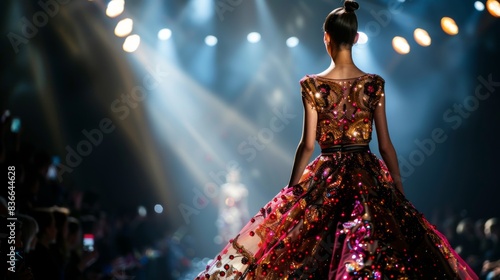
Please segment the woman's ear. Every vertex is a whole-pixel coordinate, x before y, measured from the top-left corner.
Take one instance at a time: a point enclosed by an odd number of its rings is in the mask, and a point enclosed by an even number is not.
[[[330,35],[326,32],[324,32],[324,43],[329,45],[330,43]]]
[[[359,33],[356,33],[354,40],[354,43],[352,44],[356,44],[359,38]]]

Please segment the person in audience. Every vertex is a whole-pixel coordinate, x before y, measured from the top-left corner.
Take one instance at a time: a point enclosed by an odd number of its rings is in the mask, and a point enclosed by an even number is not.
[[[484,229],[485,236],[488,242],[488,248],[484,256],[485,261],[484,262],[481,275],[487,280],[500,279],[500,226],[498,218],[492,217],[485,222]]]
[[[51,245],[55,243],[57,235],[57,231],[56,224],[52,209],[42,208],[44,209],[34,209],[30,214],[36,221],[38,223],[39,229],[37,236],[37,243],[34,251],[29,254],[29,263],[32,269],[35,279],[47,279],[60,280],[64,279],[62,267],[58,263],[56,257],[50,249]]]
[[[485,260],[492,261],[500,260],[500,228],[499,219],[495,217],[489,219],[485,222],[484,233],[485,231],[485,236],[490,243],[485,255]]]
[[[22,223],[22,227],[21,236],[24,247],[23,250],[25,254],[29,254],[35,248],[36,244],[36,236],[38,232],[38,225],[35,219],[32,217],[28,215],[24,214],[18,214],[18,219],[20,219]]]
[[[479,272],[481,271],[482,263],[482,254],[480,250],[480,241],[477,237],[475,230],[475,226],[474,222],[472,218],[467,217],[460,220],[456,228],[457,245],[455,248],[457,253],[461,255],[464,259],[471,267],[474,271]]]
[[[89,266],[93,264],[97,259],[99,255],[97,251],[98,250],[88,251],[83,250],[82,243],[82,231],[80,221],[74,217],[69,216],[68,221],[68,228],[67,243],[69,251],[69,258],[68,263],[65,270],[65,279],[80,280],[84,280],[88,279],[85,273]]]
[[[68,225],[69,209],[62,207],[52,207],[57,231],[56,239],[55,243],[51,245],[51,249],[60,267],[65,267],[69,257],[69,252],[67,242],[68,229]]]
[[[489,280],[500,280],[500,260],[496,260],[498,261],[489,262],[491,261],[485,261],[483,265],[483,268],[482,279]]]
[[[475,234],[477,239],[480,240],[479,250],[481,251],[481,256],[485,256],[484,255],[488,247],[487,240],[486,236],[485,235],[484,228],[486,220],[482,218],[480,218],[475,221],[474,228]]]

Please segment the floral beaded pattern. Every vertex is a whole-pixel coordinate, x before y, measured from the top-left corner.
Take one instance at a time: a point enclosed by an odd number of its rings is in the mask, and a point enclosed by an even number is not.
[[[341,144],[368,144],[371,139],[373,114],[381,98],[384,94],[384,81],[380,76],[376,75],[367,74],[360,77],[356,78],[338,80],[325,78],[317,76],[306,76],[300,81],[302,95],[311,106],[318,111],[318,123],[316,139],[321,147],[324,148]]]

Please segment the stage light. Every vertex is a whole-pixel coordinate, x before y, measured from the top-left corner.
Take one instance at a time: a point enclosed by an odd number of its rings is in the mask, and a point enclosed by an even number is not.
[[[141,217],[145,217],[147,215],[147,211],[146,207],[142,206],[139,206],[137,210],[139,216]]]
[[[217,44],[218,40],[215,36],[211,35],[209,35],[205,37],[205,43],[209,46],[215,46]]]
[[[458,34],[459,30],[459,29],[456,23],[452,18],[448,17],[443,17],[441,20],[441,26],[444,32],[450,35],[454,35]]]
[[[486,7],[490,14],[495,17],[500,17],[500,2],[497,0],[487,0],[486,5]]]
[[[140,36],[136,34],[132,35],[131,35],[126,38],[123,44],[123,50],[127,52],[134,52],[139,47],[140,43]]]
[[[124,37],[128,35],[132,32],[133,26],[133,20],[129,18],[125,18],[118,22],[115,28],[114,32],[116,36],[120,37]]]
[[[291,48],[292,48],[298,45],[299,41],[300,40],[296,37],[292,36],[293,37],[289,37],[286,41],[286,45]]]
[[[397,36],[393,38],[392,43],[394,49],[397,53],[402,54],[406,54],[410,52],[410,47],[406,39],[402,37],[398,36]]]
[[[368,37],[366,33],[362,32],[358,32],[358,39],[357,44],[361,44],[359,45],[366,44],[368,41]]]
[[[154,207],[154,211],[159,214],[161,214],[163,211],[163,206],[159,204],[156,204]]]
[[[117,17],[119,15],[124,11],[124,6],[125,4],[123,0],[113,0],[108,3],[106,11],[106,15],[111,18]]]
[[[247,35],[247,40],[251,43],[256,43],[260,41],[261,37],[261,35],[257,32],[252,32]]]
[[[193,22],[200,25],[204,25],[214,16],[214,12],[220,8],[220,4],[215,1],[199,0],[190,0],[184,2],[189,2],[185,7],[188,12],[189,10],[189,16]]]
[[[416,28],[414,32],[414,38],[417,43],[422,46],[426,47],[430,45],[431,43],[431,39],[428,33],[428,32],[423,29],[419,28]]]
[[[278,106],[283,103],[282,102],[284,97],[283,91],[281,89],[277,88],[271,93],[271,105],[274,106]]]
[[[485,7],[485,5],[480,1],[476,1],[474,4],[475,9],[478,11],[483,11]]]
[[[158,33],[158,38],[163,41],[167,40],[171,37],[172,33],[170,29],[166,28],[161,29]]]

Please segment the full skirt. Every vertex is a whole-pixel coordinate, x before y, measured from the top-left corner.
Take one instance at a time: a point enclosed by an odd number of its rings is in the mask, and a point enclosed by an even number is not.
[[[369,151],[320,155],[307,166],[299,184],[283,189],[254,216],[199,275],[196,279],[329,279],[333,280],[348,279],[479,279],[452,248],[442,234],[396,189],[385,164]]]

